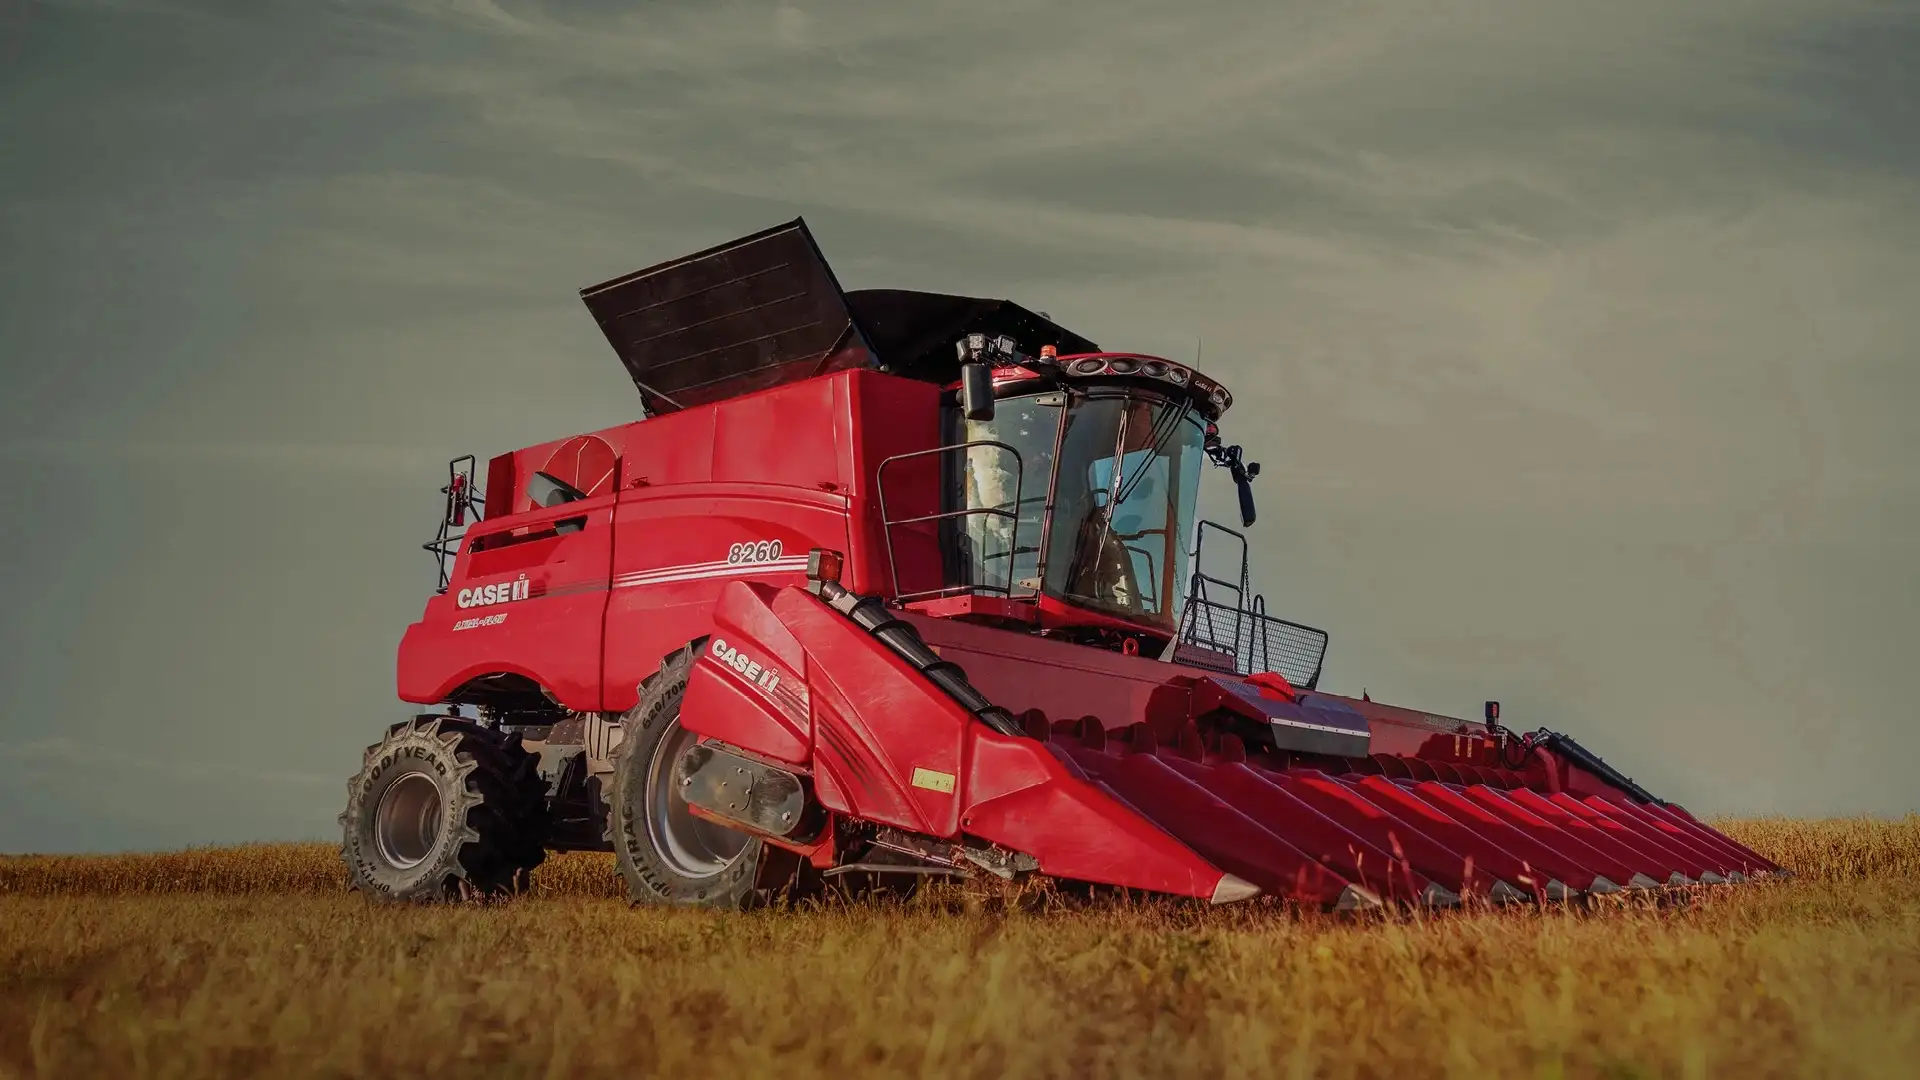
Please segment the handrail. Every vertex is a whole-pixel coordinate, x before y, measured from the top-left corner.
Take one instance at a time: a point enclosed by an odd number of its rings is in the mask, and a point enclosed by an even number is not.
[[[485,495],[477,486],[477,461],[473,455],[468,454],[451,459],[448,464],[449,481],[439,492],[446,497],[440,522],[434,539],[421,546],[435,557],[438,569],[436,593],[444,594],[450,586],[452,560],[457,556],[460,545],[470,527],[465,520],[470,513],[474,522],[481,521]],[[459,533],[452,532],[455,527],[462,529]]]
[[[973,440],[968,442],[894,455],[882,460],[875,470],[875,484],[881,516],[894,601],[951,595],[960,592],[983,592],[998,593],[1012,600],[1014,584],[1014,559],[1008,558],[1007,583],[1004,587],[990,584],[944,585],[938,588],[907,593],[901,590],[893,542],[893,530],[897,526],[975,516],[1000,517],[1011,521],[1007,547],[1010,553],[1017,553],[1019,511],[1024,479],[1024,461],[1017,447],[997,440]],[[1013,456],[1015,482],[1011,510],[1004,509],[1005,504],[994,507],[969,507],[896,520],[889,516],[886,505],[885,471],[890,464],[909,459],[947,454],[982,446],[1003,450]]]
[[[1298,687],[1308,690],[1316,689],[1324,667],[1324,658],[1329,636],[1322,629],[1268,615],[1264,595],[1252,592],[1247,539],[1242,533],[1203,518],[1196,529],[1192,553],[1193,567],[1177,642],[1231,654],[1239,675],[1267,669],[1280,671]],[[1231,536],[1241,543],[1241,571],[1238,583],[1207,573],[1203,562],[1204,536],[1209,529]],[[1233,594],[1231,603],[1209,596],[1209,583]]]

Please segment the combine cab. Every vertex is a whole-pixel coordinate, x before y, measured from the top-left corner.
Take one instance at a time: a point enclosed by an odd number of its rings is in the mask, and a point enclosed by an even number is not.
[[[1329,908],[1561,901],[1578,895],[1730,883],[1782,869],[1641,788],[1564,735],[1506,731],[1494,703],[1474,722],[1321,692],[1326,633],[1269,616],[1250,586],[1243,533],[1195,517],[1202,474],[1222,468],[1238,489],[1242,529],[1253,524],[1255,466],[1219,434],[1232,395],[1191,365],[1101,347],[1012,302],[899,291],[842,291],[800,220],[582,292],[640,394],[641,420],[500,455],[454,462],[438,538],[439,588],[398,649],[399,696],[428,708],[368,748],[341,821],[352,883],[378,899],[433,900],[518,891],[549,849],[612,850],[636,900],[733,907],[851,873],[869,879],[1028,874],[1230,903],[1264,894]]]

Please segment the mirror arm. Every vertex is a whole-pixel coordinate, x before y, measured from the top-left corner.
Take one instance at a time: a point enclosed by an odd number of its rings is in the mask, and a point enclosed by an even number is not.
[[[1052,372],[1045,354],[1038,360],[1021,354],[1013,338],[1003,335],[990,339],[986,334],[975,332],[956,340],[955,344],[960,366],[960,395],[965,418],[971,421],[993,420],[995,405],[992,371],[997,367],[1018,367],[1044,374]]]
[[[1254,524],[1257,515],[1252,489],[1252,480],[1259,475],[1260,467],[1258,463],[1243,461],[1243,448],[1238,445],[1225,446],[1219,436],[1217,426],[1209,423],[1203,443],[1203,448],[1208,457],[1215,465],[1228,468],[1236,487],[1243,527],[1249,527]]]

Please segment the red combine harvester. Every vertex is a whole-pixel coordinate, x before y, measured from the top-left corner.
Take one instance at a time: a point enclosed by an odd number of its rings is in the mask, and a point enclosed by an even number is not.
[[[1332,908],[1562,900],[1585,894],[1723,884],[1783,870],[1644,789],[1563,734],[1506,731],[1492,702],[1479,723],[1319,691],[1326,633],[1270,616],[1250,587],[1243,534],[1196,518],[1198,484],[1209,462],[1231,474],[1248,527],[1257,468],[1218,435],[1229,391],[1189,365],[1100,347],[1012,302],[892,290],[843,292],[800,220],[590,288],[581,295],[638,387],[644,419],[493,457],[481,482],[472,456],[453,462],[436,554],[440,586],[398,648],[398,696],[437,711],[397,724],[366,753],[340,821],[352,884],[383,900],[432,900],[518,891],[548,850],[611,849],[635,900],[733,907],[811,887],[832,876],[1030,876],[1229,902],[1261,894]]]

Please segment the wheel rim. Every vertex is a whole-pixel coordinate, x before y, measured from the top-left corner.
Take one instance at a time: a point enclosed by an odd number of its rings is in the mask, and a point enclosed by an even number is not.
[[[692,879],[716,876],[737,861],[749,842],[748,836],[694,815],[673,776],[675,763],[697,742],[697,736],[680,727],[676,718],[671,728],[656,746],[650,765],[646,796],[648,833],[655,851],[675,872]]]
[[[397,869],[409,869],[422,863],[434,850],[442,830],[442,802],[437,783],[427,773],[413,772],[402,775],[390,784],[382,794],[375,815],[375,841],[382,858]]]

